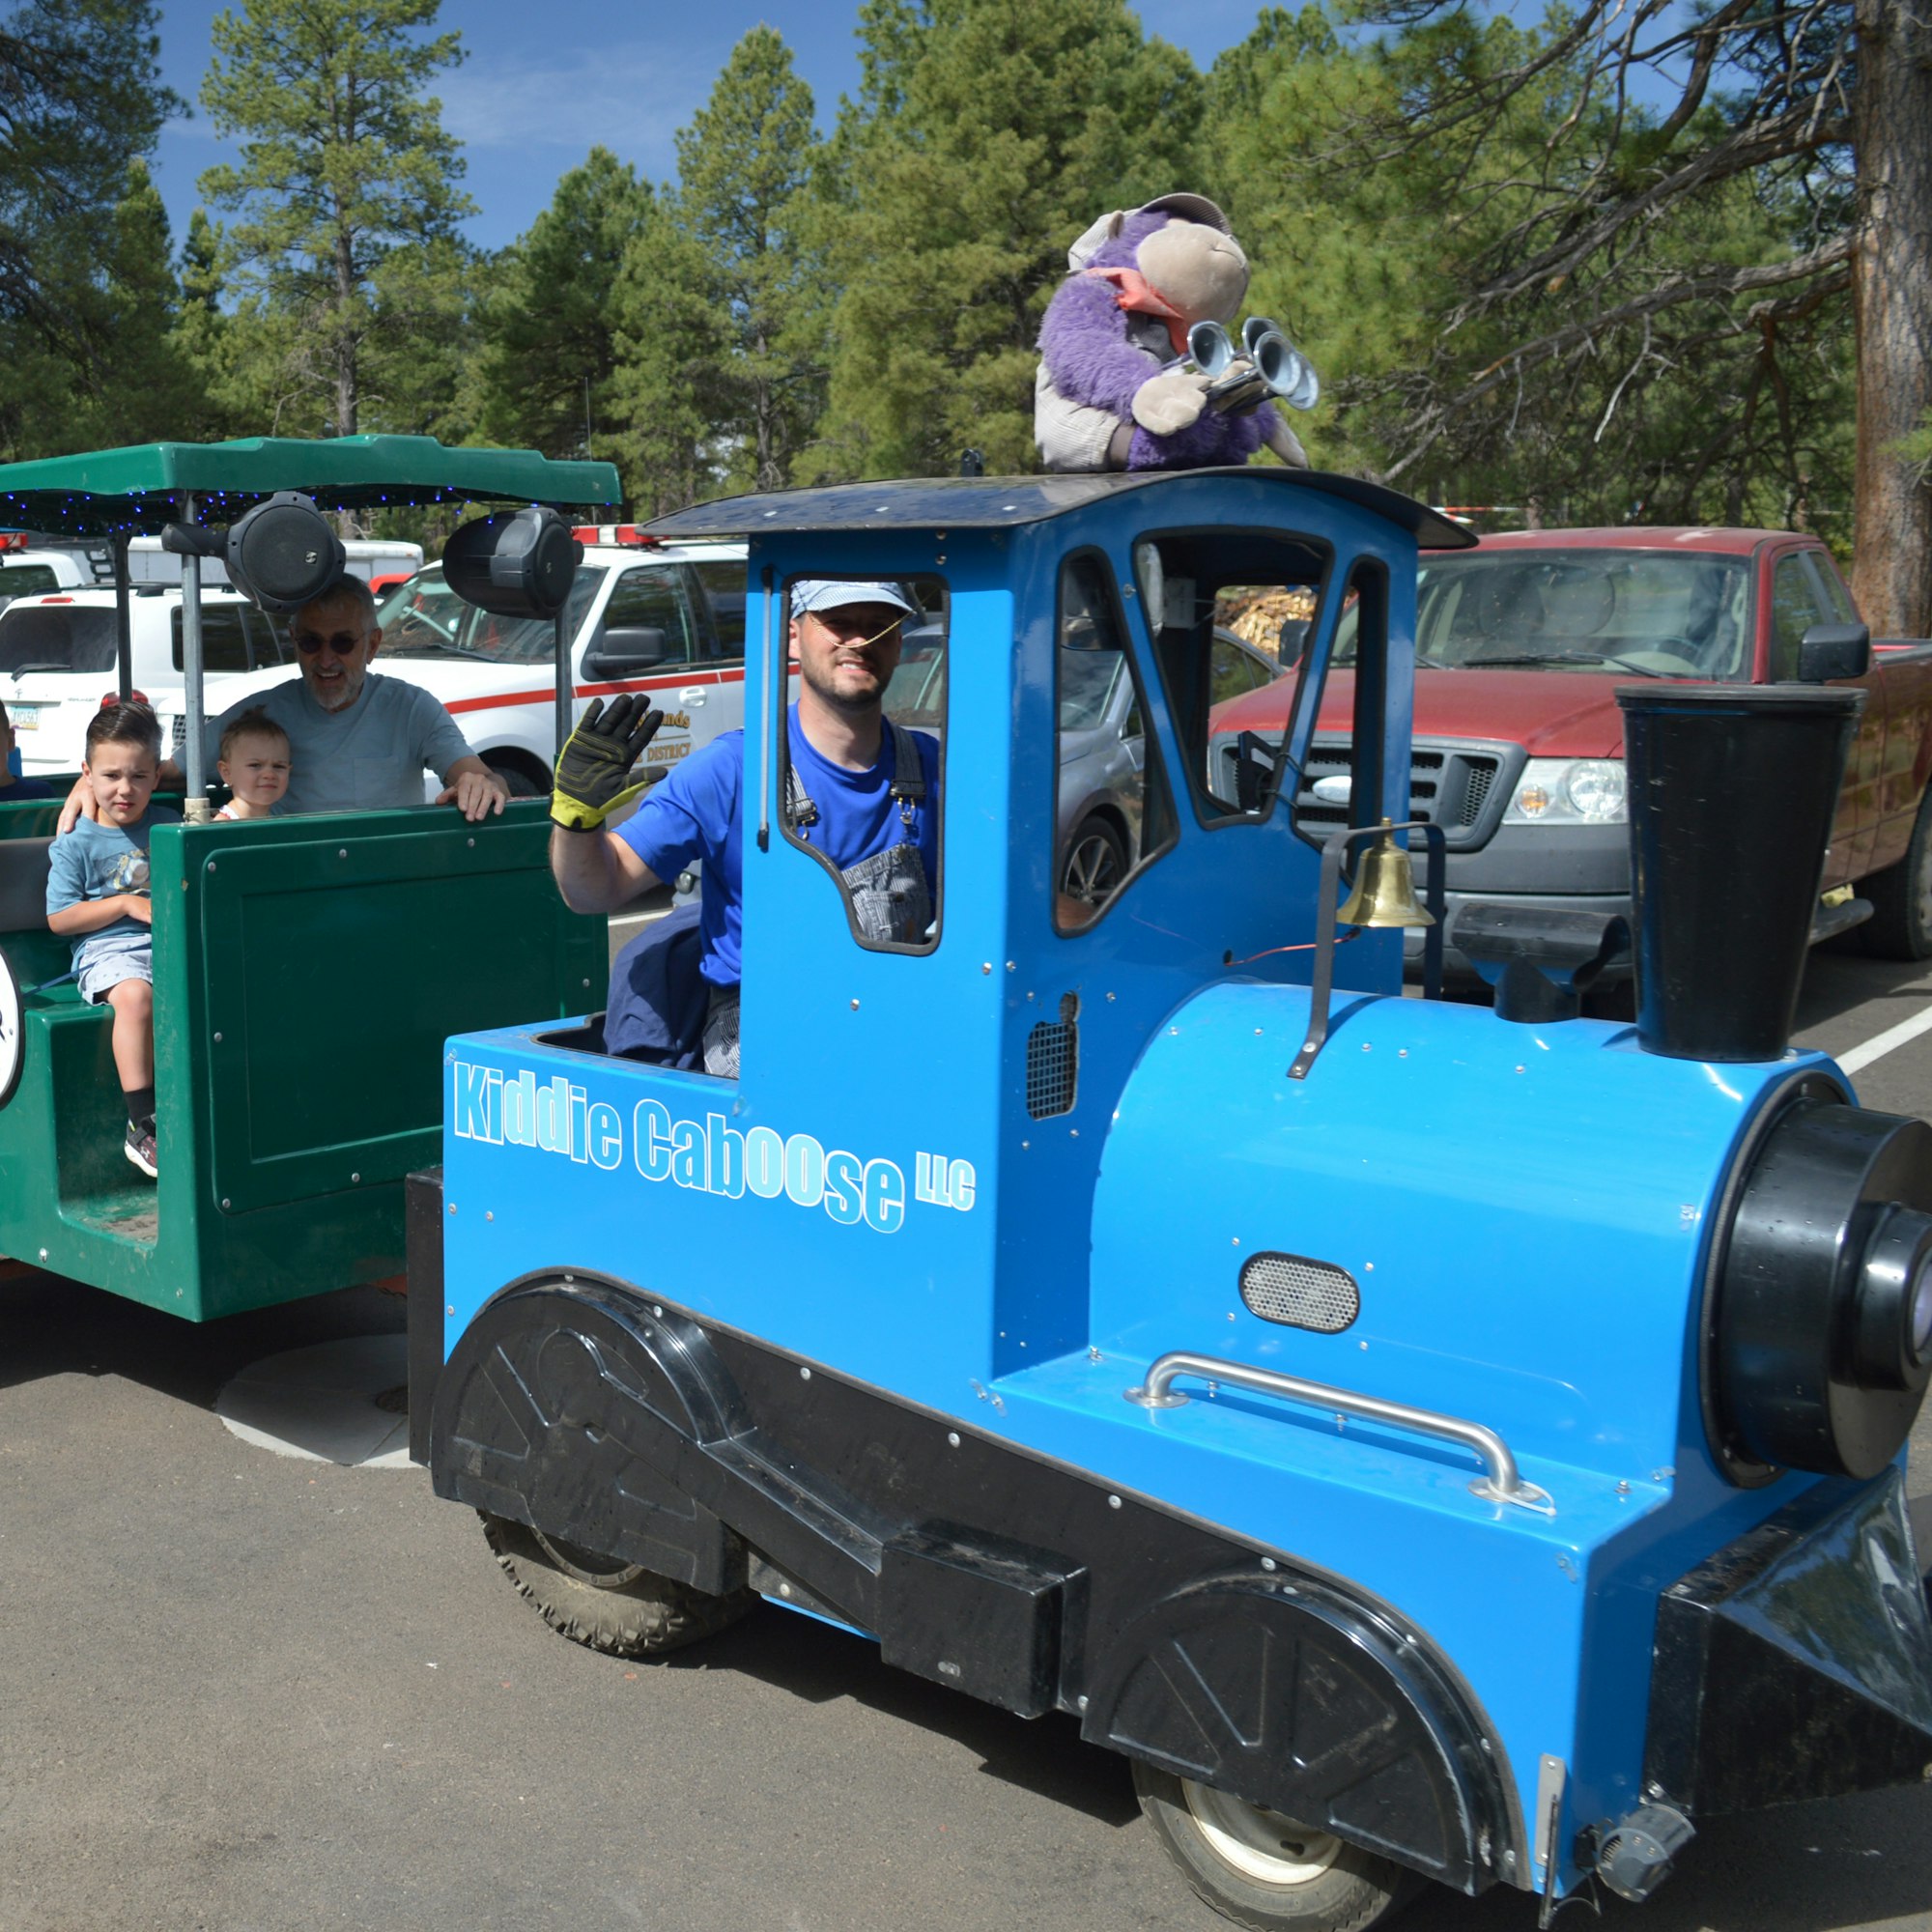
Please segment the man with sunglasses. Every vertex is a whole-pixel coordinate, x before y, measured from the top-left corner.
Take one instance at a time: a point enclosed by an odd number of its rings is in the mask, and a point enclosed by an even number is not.
[[[293,813],[407,807],[422,804],[422,772],[435,770],[444,786],[435,803],[452,804],[471,822],[502,810],[508,784],[474,754],[442,703],[419,686],[371,673],[370,664],[382,641],[373,595],[361,578],[346,575],[289,620],[300,676],[242,698],[206,726],[212,763],[223,732],[242,712],[259,709],[285,732],[289,741],[291,769],[284,809]],[[63,831],[87,808],[78,788],[61,817]],[[162,786],[183,781],[179,767],[168,761],[159,770]]]
[[[631,944],[613,964],[605,1031],[608,1049],[738,1077],[745,733],[730,731],[671,771],[617,831],[606,829],[609,815],[644,789],[631,775],[661,720],[642,694],[589,709],[560,756],[552,805],[551,867],[566,902],[578,912],[608,913],[699,860],[703,878],[694,986],[688,988],[658,952],[679,936],[670,919]],[[875,945],[921,946],[931,931],[938,894],[939,753],[937,741],[886,720],[882,702],[902,652],[901,622],[919,609],[897,582],[804,580],[790,586],[790,639],[799,672],[798,699],[788,710],[782,820],[790,837],[819,853],[843,883],[860,935]]]

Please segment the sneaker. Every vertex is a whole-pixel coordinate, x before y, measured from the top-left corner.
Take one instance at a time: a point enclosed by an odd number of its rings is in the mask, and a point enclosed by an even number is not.
[[[124,1149],[128,1159],[149,1178],[157,1178],[157,1149],[154,1122],[148,1121],[141,1122],[128,1122]]]

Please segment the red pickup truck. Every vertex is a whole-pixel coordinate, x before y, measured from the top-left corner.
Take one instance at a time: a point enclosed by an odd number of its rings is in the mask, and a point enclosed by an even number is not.
[[[1621,720],[1613,689],[1645,678],[1852,684],[1867,691],[1825,869],[1815,939],[1862,920],[1869,950],[1899,959],[1932,956],[1932,645],[1920,640],[1871,643],[1829,552],[1814,537],[1748,529],[1621,527],[1523,532],[1486,537],[1475,550],[1426,556],[1418,586],[1410,814],[1444,827],[1450,899],[1511,900],[1556,908],[1628,910],[1630,869]],[[1350,821],[1353,611],[1344,612],[1309,753],[1294,788],[1295,824],[1313,838]],[[1233,755],[1243,732],[1278,745],[1290,715],[1294,684],[1287,678],[1215,707],[1212,732],[1221,755]]]

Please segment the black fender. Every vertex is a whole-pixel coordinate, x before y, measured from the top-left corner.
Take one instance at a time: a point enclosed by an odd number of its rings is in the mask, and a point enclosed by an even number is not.
[[[718,1517],[691,1494],[689,1458],[745,1429],[742,1405],[701,1329],[608,1284],[565,1275],[540,1276],[498,1293],[466,1329],[437,1380],[430,1439],[430,1465],[435,1492],[717,1594],[743,1581],[743,1552]]]
[[[1353,1586],[1064,1464],[588,1272],[553,1269],[511,1284],[483,1305],[436,1379],[429,1460],[436,1493],[713,1592],[750,1584],[874,1634],[886,1662],[1026,1717],[1074,1712],[1088,1740],[1285,1812],[1472,1894],[1497,1880],[1527,1885],[1522,1831],[1499,1748],[1463,1683],[1423,1634]]]
[[[1349,1593],[1279,1567],[1202,1578],[1154,1605],[1122,1631],[1104,1658],[1084,1716],[1084,1737],[1327,1831],[1467,1893],[1501,1877],[1522,1884],[1509,1848],[1509,1807],[1493,1752],[1456,1687],[1413,1634]]]

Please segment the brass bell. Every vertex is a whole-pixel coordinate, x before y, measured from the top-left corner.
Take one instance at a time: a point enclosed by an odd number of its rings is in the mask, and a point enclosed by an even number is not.
[[[1340,924],[1373,928],[1426,927],[1436,923],[1430,912],[1416,899],[1410,855],[1394,841],[1390,819],[1382,819],[1380,836],[1364,856],[1353,891],[1336,915]]]

